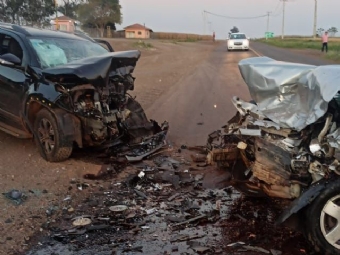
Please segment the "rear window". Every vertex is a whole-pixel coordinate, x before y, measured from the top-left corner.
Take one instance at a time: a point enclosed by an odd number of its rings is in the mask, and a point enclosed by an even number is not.
[[[230,37],[230,39],[246,39],[246,38],[245,34],[231,34]]]

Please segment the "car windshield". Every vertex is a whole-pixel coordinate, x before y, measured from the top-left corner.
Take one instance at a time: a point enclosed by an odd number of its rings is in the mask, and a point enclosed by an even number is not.
[[[230,39],[246,39],[246,38],[245,34],[231,34],[230,37]]]
[[[89,57],[95,56],[102,55],[108,52],[107,50],[98,44],[90,41],[83,40],[79,40],[60,38],[30,38],[30,42],[32,45],[38,56],[42,69],[63,65],[73,61]]]

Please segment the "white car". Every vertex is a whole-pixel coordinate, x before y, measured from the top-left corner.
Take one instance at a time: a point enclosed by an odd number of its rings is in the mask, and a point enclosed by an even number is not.
[[[228,40],[228,51],[235,50],[249,50],[249,40],[244,33],[231,33]]]

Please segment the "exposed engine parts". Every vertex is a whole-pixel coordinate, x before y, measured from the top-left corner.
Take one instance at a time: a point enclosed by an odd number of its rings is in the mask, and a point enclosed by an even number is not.
[[[281,128],[273,122],[263,117],[254,104],[245,102],[236,97],[232,100],[239,112],[228,122],[223,131],[216,131],[209,135],[207,146],[208,150],[207,163],[231,170],[235,187],[246,193],[253,195],[265,195],[284,198],[295,198],[299,197],[303,188],[307,187],[311,184],[329,176],[333,172],[340,175],[340,165],[335,157],[338,147],[337,122],[330,113],[316,123],[298,132],[287,128]]]

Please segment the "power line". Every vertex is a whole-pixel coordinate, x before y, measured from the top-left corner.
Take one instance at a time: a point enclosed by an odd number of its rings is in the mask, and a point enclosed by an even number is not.
[[[280,0],[274,12],[272,13],[276,13],[277,11],[277,14],[273,14],[270,16],[274,17],[277,17],[282,15],[283,3],[279,9],[278,8],[281,3],[281,2]]]
[[[204,11],[204,12],[214,16],[228,19],[255,19],[267,17],[267,14],[259,16],[247,17],[235,17],[223,15],[213,13],[206,11]]]
[[[276,6],[274,11],[273,12],[273,13],[277,13],[275,12],[277,11],[279,6],[281,2],[279,0]]]

